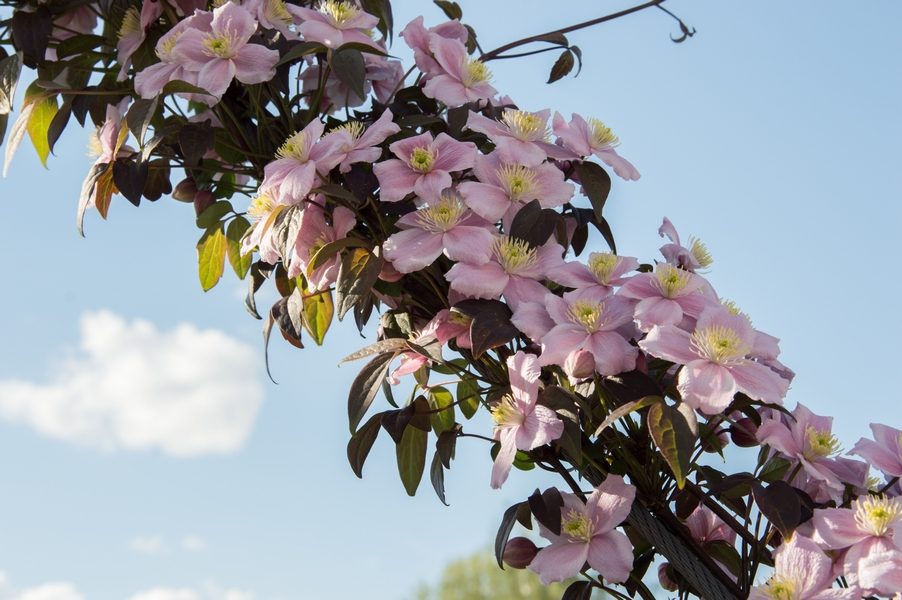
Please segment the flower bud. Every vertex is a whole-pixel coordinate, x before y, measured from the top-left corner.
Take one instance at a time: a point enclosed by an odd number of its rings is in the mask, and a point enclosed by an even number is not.
[[[756,437],[757,427],[754,421],[746,417],[739,420],[729,428],[730,435],[733,443],[740,447],[754,447],[761,444]]]
[[[177,184],[171,195],[173,199],[183,202],[193,202],[198,191],[194,180],[190,177],[183,180]]]
[[[516,537],[509,540],[505,548],[503,555],[503,560],[506,565],[516,569],[525,569],[532,561],[538,552],[538,549],[532,541],[524,537]]]
[[[593,355],[586,350],[579,350],[576,352],[571,352],[567,357],[563,366],[564,371],[573,379],[579,380],[591,377],[595,372],[595,360]]]
[[[671,578],[669,573],[670,567],[669,563],[665,562],[660,565],[658,569],[658,576],[659,582],[662,588],[668,591],[677,591],[678,585]]]
[[[197,192],[194,198],[194,205],[197,217],[199,216],[216,201],[212,192],[208,190],[202,190]]]

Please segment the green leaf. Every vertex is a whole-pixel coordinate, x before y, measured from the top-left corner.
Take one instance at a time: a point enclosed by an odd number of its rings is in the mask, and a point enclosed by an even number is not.
[[[237,217],[230,222],[226,230],[227,246],[227,251],[228,259],[233,270],[240,280],[246,277],[253,260],[253,255],[251,251],[244,255],[241,254],[241,240],[246,232],[250,227],[249,221],[243,217]]]
[[[454,308],[471,318],[470,333],[472,344],[472,351],[474,358],[478,358],[489,349],[505,344],[518,336],[521,332],[510,322],[511,310],[507,305],[497,300],[473,299],[468,299],[457,303]]]
[[[519,513],[524,511],[529,515],[529,506],[527,502],[522,502],[510,506],[505,512],[496,535],[494,547],[495,556],[499,566],[503,569],[503,555],[511,532],[519,517]]]
[[[302,42],[292,46],[280,59],[275,66],[279,66],[288,63],[294,62],[308,55],[327,51],[326,47],[319,43],[313,42]]]
[[[158,105],[158,98],[152,99],[139,99],[134,102],[126,114],[126,121],[128,128],[138,141],[142,145],[146,134],[148,127],[156,112]]]
[[[416,427],[405,427],[401,441],[396,447],[397,464],[400,477],[408,496],[414,496],[424,472],[427,446],[428,433]]]
[[[610,413],[593,434],[597,436],[604,430],[619,419],[624,417],[633,412],[639,410],[657,402],[661,402],[664,400],[659,396],[646,396],[639,400],[630,402],[620,406]]]
[[[331,324],[334,312],[333,300],[331,291],[310,292],[305,285],[303,304],[303,324],[317,345],[322,345],[325,335]]]
[[[58,106],[56,96],[35,99],[26,127],[27,132],[38,155],[43,166],[46,167],[50,149],[49,138],[48,134],[51,123],[58,110]]]
[[[195,85],[179,80],[173,80],[166,83],[160,94],[162,96],[173,94],[199,94],[208,95],[208,92],[204,89]]]
[[[350,430],[353,434],[372,403],[374,398],[387,374],[391,362],[395,355],[394,353],[385,353],[377,356],[364,366],[355,378],[350,387],[348,399],[348,413]]]
[[[430,409],[434,411],[431,415],[431,421],[433,430],[438,435],[445,431],[452,429],[455,423],[454,398],[450,391],[443,387],[440,386],[429,389],[428,397]]]
[[[66,57],[86,53],[104,44],[106,39],[101,36],[89,34],[82,34],[73,36],[59,42],[56,49],[56,54],[58,60]]]
[[[197,245],[198,259],[198,270],[201,286],[204,291],[208,291],[214,287],[223,274],[227,243],[223,228],[221,224],[216,227],[208,230],[204,233]]]
[[[309,278],[314,271],[326,262],[330,258],[345,248],[354,247],[359,247],[368,248],[369,244],[363,240],[351,237],[347,237],[323,245],[309,260],[306,270],[306,274]]]
[[[592,162],[583,162],[576,165],[576,173],[582,186],[583,192],[589,199],[591,203],[597,219],[601,219],[603,208],[611,189],[612,184],[609,174],[599,165]]]
[[[0,60],[0,115],[7,115],[13,110],[15,92],[21,71],[22,63],[22,53],[16,53]]]
[[[465,418],[470,419],[477,411],[480,405],[480,395],[477,381],[473,378],[465,377],[457,384],[456,390],[458,405]]]
[[[230,212],[233,210],[231,203],[224,200],[216,202],[208,207],[197,217],[196,222],[197,227],[201,229],[207,229],[216,225]]]
[[[347,448],[347,456],[352,469],[355,474],[358,478],[362,478],[362,471],[364,464],[381,428],[381,420],[382,414],[380,413],[371,417],[364,426],[354,433],[349,441]]]
[[[333,71],[340,81],[349,88],[354,95],[361,99],[365,99],[366,95],[365,91],[366,69],[365,62],[362,53],[358,50],[349,48],[333,51],[330,61]]]
[[[559,80],[571,72],[575,64],[574,56],[569,49],[565,49],[560,55],[552,67],[549,76],[547,83],[549,84]]]
[[[656,445],[673,472],[678,487],[682,489],[689,471],[691,458],[696,439],[692,433],[689,425],[681,412],[663,402],[658,402],[651,406],[647,415],[649,431]]]
[[[336,283],[336,299],[338,318],[342,319],[347,312],[370,294],[373,286],[377,280],[383,264],[382,258],[363,248],[355,248],[344,255],[339,270]]]

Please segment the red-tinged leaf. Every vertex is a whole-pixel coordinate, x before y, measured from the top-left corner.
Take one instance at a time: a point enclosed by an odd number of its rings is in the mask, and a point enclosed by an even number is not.
[[[409,496],[415,495],[425,469],[428,433],[416,427],[410,426],[405,428],[401,441],[396,447],[396,455],[399,474],[406,491]]]
[[[696,439],[684,417],[677,409],[662,402],[651,404],[647,417],[649,431],[656,445],[672,471],[678,487],[682,489],[685,483],[690,467],[690,463]]]
[[[552,67],[547,83],[549,84],[559,80],[571,72],[575,64],[574,57],[569,49],[565,49],[558,58]]]
[[[382,414],[376,414],[369,419],[366,424],[354,433],[349,441],[347,448],[347,457],[353,471],[358,478],[362,478],[362,469],[370,451],[378,436],[379,431],[381,427],[381,420]]]
[[[385,353],[377,356],[366,365],[359,373],[353,382],[349,391],[348,404],[348,411],[350,430],[353,433],[371,405],[374,398],[387,374],[391,362],[395,355],[394,353]]]
[[[596,163],[584,161],[576,165],[576,173],[582,186],[583,193],[589,198],[597,219],[601,219],[604,205],[610,193],[612,184],[610,177],[606,170]]]
[[[447,506],[444,484],[444,470],[441,459],[438,453],[436,452],[433,457],[433,458],[430,470],[430,479],[434,489],[438,497],[443,504]]]

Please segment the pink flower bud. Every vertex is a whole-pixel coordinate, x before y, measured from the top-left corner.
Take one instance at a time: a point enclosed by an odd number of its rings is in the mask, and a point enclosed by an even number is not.
[[[660,565],[658,569],[658,576],[659,582],[662,588],[668,591],[677,591],[678,585],[671,578],[669,572],[669,563],[665,562]]]
[[[193,202],[198,192],[195,181],[190,177],[183,180],[177,184],[171,195],[173,199],[183,202]]]
[[[739,420],[729,428],[730,435],[733,443],[740,447],[754,447],[760,445],[756,437],[757,427],[755,423],[748,417]]]
[[[595,360],[593,354],[586,350],[580,350],[569,354],[565,360],[563,367],[565,372],[575,379],[583,379],[591,377],[595,371]]]
[[[503,554],[503,560],[506,565],[516,569],[525,569],[532,561],[538,552],[538,549],[532,541],[524,537],[516,537],[509,540]]]
[[[196,214],[199,216],[210,206],[216,201],[212,192],[208,190],[202,190],[197,192],[194,198],[194,203]]]

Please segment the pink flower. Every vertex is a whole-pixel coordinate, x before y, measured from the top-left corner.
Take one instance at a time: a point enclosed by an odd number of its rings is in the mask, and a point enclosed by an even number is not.
[[[278,31],[288,40],[297,39],[298,35],[290,29],[293,24],[293,15],[289,10],[284,0],[245,0],[241,5],[251,13],[261,26],[267,29]]]
[[[632,545],[626,535],[614,529],[628,517],[636,492],[635,487],[625,483],[620,475],[608,475],[604,482],[588,497],[585,504],[573,494],[563,493],[561,535],[555,535],[540,524],[540,534],[552,543],[541,550],[528,568],[538,574],[543,584],[564,580],[578,574],[586,562],[609,582],[620,583],[627,580],[632,569],[633,559]]]
[[[573,114],[569,125],[559,113],[555,113],[553,121],[553,131],[562,145],[579,157],[586,157],[593,154],[614,169],[615,173],[622,178],[628,180],[638,180],[641,176],[634,166],[616,152],[615,147],[620,144],[618,137],[601,120],[591,118],[588,122],[578,114]]]
[[[694,539],[702,543],[718,541],[723,541],[732,545],[736,539],[737,533],[722,520],[711,510],[701,504],[686,518],[685,523]]]
[[[540,164],[533,167],[503,162],[500,154],[496,151],[488,155],[478,155],[475,162],[474,172],[479,181],[467,181],[460,184],[459,189],[464,200],[475,213],[494,223],[502,218],[507,228],[522,206],[537,199],[543,208],[554,208],[562,205],[572,198],[575,186],[564,181],[562,171],[550,164]]]
[[[355,3],[347,1],[325,0],[319,4],[318,11],[289,4],[286,9],[301,21],[298,31],[306,41],[318,42],[330,48],[338,48],[345,44],[354,43],[367,45],[382,50],[367,33],[379,24],[379,19],[359,8]]]
[[[452,339],[456,339],[460,347],[470,347],[468,319],[455,312],[448,309],[443,309],[436,314],[421,330],[409,339],[412,343],[422,347],[438,344],[439,349]],[[398,385],[401,377],[415,372],[431,364],[432,357],[424,355],[412,350],[401,353],[400,360],[400,365],[389,375],[388,380],[391,385]]]
[[[493,120],[471,111],[468,118],[467,128],[486,134],[496,146],[495,151],[503,162],[523,165],[529,167],[536,167],[543,163],[548,157],[564,159],[572,157],[559,146],[549,142],[550,134],[548,123],[550,111],[529,112],[510,108],[504,110],[499,121]]]
[[[451,290],[470,298],[496,299],[503,295],[512,309],[516,310],[520,302],[542,301],[549,290],[537,280],[545,278],[547,274],[562,264],[563,247],[553,242],[549,242],[539,248],[531,248],[525,241],[505,236],[495,239],[490,260],[483,265],[471,265],[464,263],[457,263],[444,275],[450,283]]]
[[[771,417],[765,420],[757,430],[757,438],[763,444],[767,444],[791,460],[799,460],[805,470],[811,477],[825,482],[834,489],[844,489],[832,466],[831,457],[840,452],[841,448],[838,439],[831,433],[833,417],[825,417],[814,414],[802,404],[798,404],[793,412],[795,419],[786,424],[779,413],[774,412]]]
[[[336,160],[340,158],[339,165],[340,172],[345,173],[350,172],[352,164],[363,162],[373,163],[381,157],[382,149],[378,146],[388,137],[400,131],[400,127],[393,122],[393,113],[389,110],[385,110],[377,120],[368,126],[359,121],[350,121],[326,135],[323,141],[326,142],[334,137],[338,141],[334,150]]]
[[[326,222],[326,215],[321,205],[326,199],[318,195],[316,200],[305,205],[301,218],[297,238],[293,245],[288,270],[288,277],[296,277],[307,270],[308,265],[317,252],[325,245],[345,238],[356,224],[356,217],[352,211],[342,206],[336,206],[332,211],[331,224]],[[311,291],[325,290],[336,281],[340,262],[340,255],[336,254],[328,259],[311,272],[307,277]]]
[[[775,573],[764,585],[753,587],[749,600],[855,600],[861,597],[856,588],[830,589],[834,578],[832,562],[812,540],[795,534],[778,549],[775,560]]]
[[[186,69],[184,65],[188,60],[181,51],[183,47],[178,43],[183,33],[189,30],[196,30],[209,33],[213,17],[212,13],[199,11],[192,16],[179,22],[159,39],[154,49],[161,62],[147,67],[136,74],[134,82],[135,90],[141,98],[148,99],[154,98],[160,94],[167,83],[171,81],[182,81],[197,86],[197,73]],[[197,99],[208,104],[215,104],[215,99],[210,96]]]
[[[124,81],[127,77],[132,56],[145,40],[147,30],[160,16],[163,12],[163,4],[162,0],[153,1],[149,0],[142,3],[140,11],[135,7],[131,7],[126,10],[118,33],[117,50],[117,61],[122,65],[117,76],[117,81]]]
[[[890,477],[902,477],[902,431],[882,424],[872,423],[870,427],[874,437],[874,441],[864,438],[860,439],[850,452],[863,458],[872,465]]]
[[[202,32],[196,29],[189,29],[177,40],[181,47],[181,57],[187,70],[197,71],[197,84],[216,98],[222,97],[234,77],[244,84],[254,84],[268,81],[275,76],[275,65],[279,59],[278,51],[248,42],[257,30],[257,23],[247,10],[232,2],[226,2],[214,10],[209,32]]]
[[[465,262],[469,264],[483,264],[490,258],[495,237],[494,230],[489,223],[468,211],[456,193],[446,190],[439,200],[426,207],[405,215],[398,220],[397,226],[403,230],[392,235],[384,243],[385,258],[401,273],[410,273],[424,268],[429,265],[443,253],[452,260]]]
[[[389,105],[395,91],[399,89],[405,74],[403,64],[397,60],[390,60],[382,56],[368,53],[363,55],[366,65],[366,80],[371,85],[373,94],[378,102]]]
[[[561,365],[572,380],[581,378],[571,368],[579,364],[576,354],[583,350],[594,358],[594,370],[607,377],[634,369],[638,351],[617,330],[632,321],[632,303],[620,297],[603,297],[592,291],[575,291],[566,293],[562,299],[552,294],[547,296],[545,302],[548,313],[556,324],[541,340],[542,346],[541,365]]]
[[[544,298],[537,301],[521,302],[513,313],[511,321],[519,330],[525,334],[537,344],[541,344],[541,338],[545,335],[555,326],[555,322],[551,318],[546,308]],[[552,293],[545,291],[547,295]]]
[[[241,241],[241,254],[245,255],[257,248],[261,259],[268,264],[276,264],[282,257],[274,234],[274,226],[281,213],[287,205],[276,201],[271,194],[261,189],[251,202],[247,211],[247,215],[252,225]]]
[[[902,552],[898,549],[889,549],[891,550],[877,551],[873,552],[859,562],[858,583],[862,589],[873,590],[878,594],[889,596],[896,593],[898,599],[898,593],[902,588]]]
[[[417,67],[427,77],[444,73],[443,69],[432,56],[432,52],[429,46],[430,39],[435,36],[451,39],[455,39],[464,44],[466,43],[469,35],[465,26],[459,20],[451,20],[428,29],[423,26],[423,17],[419,16],[413,20],[400,32],[400,36],[404,38],[405,42],[414,52],[414,60]]]
[[[499,489],[507,479],[517,450],[530,450],[549,443],[560,437],[563,432],[563,423],[551,409],[537,404],[540,372],[535,356],[521,351],[507,359],[507,363],[511,387],[511,393],[500,400],[492,410],[492,416],[495,422],[493,438],[500,443],[500,449],[495,459],[492,471],[491,484],[492,489]]]
[[[450,107],[458,106],[472,102],[488,100],[498,92],[490,85],[491,73],[484,63],[468,56],[465,45],[457,40],[434,35],[429,38],[429,47],[442,72],[429,78],[423,88],[423,93],[428,97],[433,98]]]
[[[400,201],[412,191],[420,198],[427,201],[437,199],[443,190],[451,186],[452,182],[450,172],[468,169],[473,167],[477,151],[474,143],[457,141],[442,132],[435,138],[428,132],[392,143],[389,148],[399,159],[391,159],[374,165],[374,172],[379,181],[381,200],[387,202]]]
[[[301,131],[290,136],[277,151],[277,159],[264,167],[264,180],[261,186],[261,190],[272,194],[283,203],[296,203],[302,201],[319,181],[319,175],[327,173],[339,163],[346,156],[338,150],[342,140],[337,136],[319,141],[325,125],[316,118]]]
[[[623,285],[632,278],[623,276],[639,267],[639,261],[633,257],[618,256],[608,252],[591,252],[587,265],[577,261],[569,262],[549,275],[550,280],[567,287],[579,289],[592,289],[603,295],[611,294],[613,286]]]
[[[641,331],[648,332],[655,326],[672,325],[679,326],[686,316],[696,320],[705,309],[719,305],[717,298],[710,286],[702,277],[665,263],[658,263],[654,273],[642,273],[627,281],[619,291],[619,295],[638,300],[635,311],[635,319]]]
[[[671,243],[663,245],[660,250],[668,263],[676,267],[692,272],[710,267],[713,261],[707,247],[700,240],[690,237],[688,249],[681,245],[680,238],[673,224],[665,217],[658,232],[661,237],[667,237]]]
[[[730,314],[726,309],[715,307],[702,312],[692,335],[672,325],[655,326],[639,344],[645,353],[686,366],[679,370],[677,386],[683,400],[695,409],[709,415],[721,413],[731,402],[736,392],[742,392],[754,399],[772,403],[781,403],[789,384],[766,366],[750,360],[748,356],[754,344],[754,331],[746,318]]]

